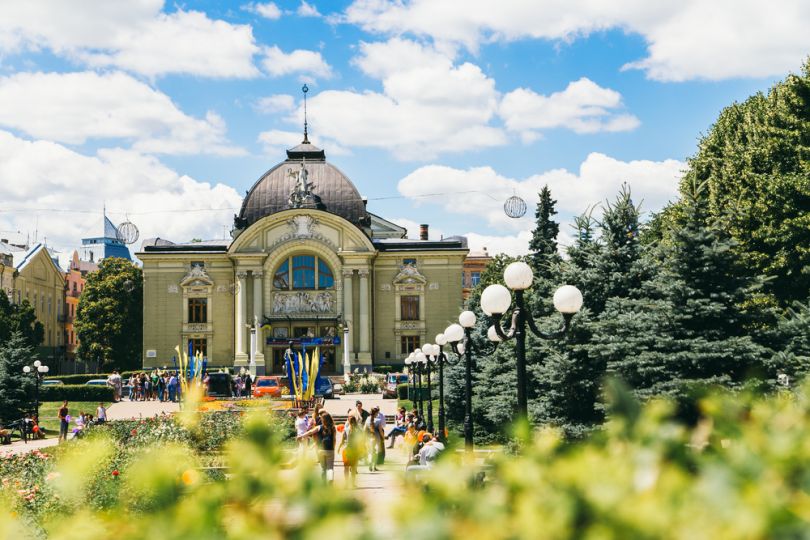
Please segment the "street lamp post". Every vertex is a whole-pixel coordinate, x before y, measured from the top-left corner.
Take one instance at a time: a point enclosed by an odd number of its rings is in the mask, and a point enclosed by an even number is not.
[[[446,438],[446,420],[444,404],[443,366],[447,358],[443,351],[443,347],[447,342],[446,336],[442,333],[436,336],[436,343],[433,347],[433,351],[438,367],[439,389],[439,399],[438,424],[440,435],[440,439],[443,440]]]
[[[24,366],[22,371],[26,374],[33,373],[35,377],[35,413],[38,420],[39,396],[39,388],[41,380],[49,371],[49,367],[46,365],[42,365],[40,361],[36,360],[33,364],[33,368],[30,366]]]
[[[524,298],[524,291],[532,285],[533,275],[531,267],[523,261],[517,261],[508,265],[504,271],[504,280],[507,287],[499,284],[490,285],[483,291],[480,302],[483,312],[489,316],[493,324],[488,331],[489,340],[496,342],[505,341],[513,338],[517,341],[515,346],[518,384],[517,393],[517,414],[524,419],[528,419],[526,363],[526,326],[541,339],[555,339],[563,336],[569,330],[571,318],[581,309],[583,302],[582,294],[576,287],[569,285],[562,286],[554,294],[554,307],[564,316],[560,329],[550,332],[543,332],[538,329],[533,318],[526,308]],[[503,329],[500,321],[503,314],[507,312],[511,305],[511,294],[509,288],[515,292],[515,307],[512,313],[511,328]]]
[[[421,349],[421,354],[416,355],[417,361],[421,364],[421,368],[425,371],[427,378],[428,397],[427,402],[427,427],[429,432],[433,432],[434,427],[433,420],[432,394],[431,377],[431,369],[430,356],[432,352],[432,344],[424,344]]]
[[[452,324],[445,329],[444,337],[460,360],[463,355],[465,362],[465,413],[464,424],[465,446],[466,451],[471,452],[473,448],[472,392],[472,343],[470,333],[476,322],[476,315],[470,311],[463,311],[459,317],[459,323]]]

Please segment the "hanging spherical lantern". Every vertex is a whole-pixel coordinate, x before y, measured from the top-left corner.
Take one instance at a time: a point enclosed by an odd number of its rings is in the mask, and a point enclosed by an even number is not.
[[[137,241],[139,234],[138,228],[131,221],[126,221],[117,226],[116,235],[118,240],[128,245],[132,244]]]
[[[523,199],[515,195],[509,197],[504,204],[504,210],[506,215],[511,218],[519,218],[525,215],[527,210],[527,204]]]

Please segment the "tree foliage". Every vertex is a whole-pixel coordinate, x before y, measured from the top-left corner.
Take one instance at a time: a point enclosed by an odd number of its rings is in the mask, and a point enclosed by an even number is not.
[[[126,259],[116,258],[107,258],[101,261],[98,271],[89,274],[78,307],[75,325],[80,342],[78,355],[82,360],[96,362],[109,368],[122,370],[137,368],[142,365],[142,342],[143,316],[142,271]]]
[[[44,336],[44,327],[36,318],[34,307],[30,305],[29,300],[23,300],[19,303],[12,303],[5,294],[0,294],[0,344],[6,343],[15,332],[19,332],[28,346],[34,348],[38,346],[43,342]]]
[[[724,222],[723,226],[737,243],[744,265],[754,270],[755,274],[775,277],[766,287],[784,306],[799,298],[806,298],[810,289],[810,58],[799,74],[791,75],[773,86],[767,94],[758,93],[741,103],[736,103],[724,109],[711,129],[701,140],[697,154],[691,159],[682,183],[682,191],[687,191],[692,183],[707,182],[706,196],[710,217]],[[668,212],[673,222],[688,209],[683,200]]]
[[[27,338],[20,331],[14,331],[11,335],[0,347],[0,423],[5,425],[22,417],[25,411],[29,409],[32,404],[34,380],[32,374],[24,374],[23,369],[25,365],[32,365],[33,350]]]

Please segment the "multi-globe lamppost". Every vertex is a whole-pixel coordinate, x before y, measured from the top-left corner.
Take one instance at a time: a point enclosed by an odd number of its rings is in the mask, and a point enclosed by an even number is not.
[[[532,285],[533,275],[531,267],[523,261],[510,263],[504,270],[504,281],[507,287],[500,284],[494,284],[485,288],[481,296],[480,304],[483,312],[490,317],[492,324],[488,330],[488,336],[491,341],[499,342],[515,338],[515,345],[518,383],[517,394],[517,412],[520,418],[528,419],[526,363],[526,326],[541,339],[555,339],[563,336],[569,328],[571,319],[582,307],[583,299],[581,292],[574,286],[564,285],[555,292],[553,299],[554,307],[564,316],[560,329],[550,332],[544,332],[538,329],[532,315],[525,307],[524,291]],[[507,329],[501,328],[501,317],[511,308],[512,296],[509,289],[515,292],[515,307],[512,313],[511,327]]]
[[[38,419],[39,397],[39,388],[42,378],[49,372],[49,368],[47,365],[43,365],[39,360],[34,361],[33,366],[24,366],[22,371],[26,374],[33,373],[35,377],[35,412]]]
[[[412,380],[414,384],[414,391],[412,401],[417,410],[420,417],[424,418],[424,406],[422,392],[422,377],[421,379],[423,365],[419,358],[422,349],[417,348],[406,358],[405,362],[412,374]]]

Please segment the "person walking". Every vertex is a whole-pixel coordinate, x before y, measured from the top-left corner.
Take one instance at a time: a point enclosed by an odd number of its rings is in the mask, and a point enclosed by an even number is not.
[[[384,445],[380,436],[377,418],[379,411],[378,407],[373,407],[364,425],[364,430],[368,438],[368,463],[369,471],[377,471],[377,467],[379,462],[380,452],[380,447]]]
[[[334,421],[330,414],[323,410],[320,410],[321,423],[308,431],[296,439],[301,439],[310,436],[317,436],[319,441],[319,455],[322,472],[322,478],[327,484],[331,484],[334,479],[334,466],[335,448],[336,430]]]
[[[247,398],[252,398],[252,384],[253,382],[251,374],[248,372],[245,376],[244,382],[245,394]]]
[[[363,431],[354,416],[349,416],[346,423],[341,444],[344,467],[344,477],[346,486],[357,487],[358,462],[364,451],[364,436]]]
[[[69,416],[68,401],[64,400],[62,407],[58,411],[58,417],[60,421],[60,430],[59,435],[58,442],[66,441],[69,425]]]

